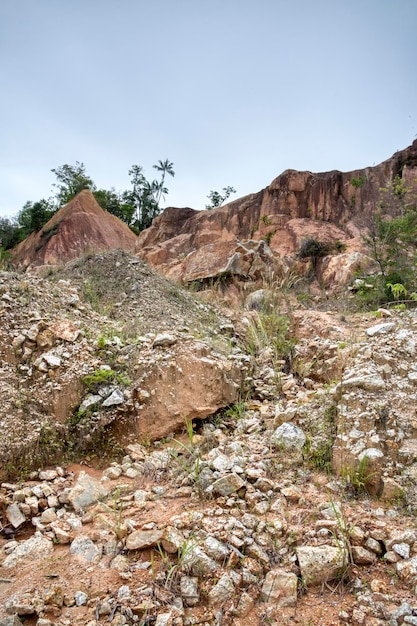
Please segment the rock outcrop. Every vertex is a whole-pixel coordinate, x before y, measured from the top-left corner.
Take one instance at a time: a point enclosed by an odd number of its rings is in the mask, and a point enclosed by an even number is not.
[[[119,219],[101,208],[89,190],[83,190],[66,205],[59,210],[43,227],[40,231],[33,233],[17,246],[13,253],[12,261],[15,266],[21,269],[33,268],[44,265],[53,265],[60,264],[79,257],[87,253],[96,253],[107,250],[118,249],[133,250],[136,242],[136,235]]]
[[[139,237],[136,244],[137,253],[168,276],[186,282],[220,275],[227,270],[234,274],[233,263],[238,246],[250,247],[247,242],[251,240],[267,242],[275,256],[275,265],[278,257],[292,255],[300,249],[302,241],[308,238],[314,238],[324,243],[340,243],[349,252],[362,251],[361,235],[380,197],[380,188],[389,185],[398,175],[407,187],[411,187],[410,195],[416,191],[417,169],[417,139],[412,145],[379,165],[345,173],[334,171],[317,174],[292,170],[286,170],[262,191],[244,197],[219,208],[209,211],[197,211],[190,208],[167,208]],[[205,263],[199,263],[198,272],[193,271],[197,259],[205,259]],[[269,263],[274,269],[272,254]],[[330,272],[329,281],[336,276]],[[240,268],[236,275],[241,276]]]

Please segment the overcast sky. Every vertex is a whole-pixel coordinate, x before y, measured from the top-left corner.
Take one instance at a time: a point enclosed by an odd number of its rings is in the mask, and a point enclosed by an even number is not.
[[[318,172],[336,169],[347,171],[379,163],[412,143],[417,134],[417,0],[180,0],[0,0],[1,135],[0,140],[0,216],[14,216],[26,201],[50,197],[55,178],[50,169],[81,161],[99,188],[129,189],[128,170],[132,164],[142,165],[149,179],[156,174],[151,165],[167,158],[174,163],[176,177],[168,181],[169,192],[164,205],[204,208],[209,191],[232,185],[238,192],[232,199],[261,190],[286,168]]]

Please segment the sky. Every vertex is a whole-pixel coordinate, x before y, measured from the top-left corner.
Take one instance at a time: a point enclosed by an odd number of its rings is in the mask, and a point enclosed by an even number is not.
[[[417,0],[180,0],[0,0],[0,217],[14,217],[26,202],[51,197],[56,179],[50,169],[82,161],[97,187],[119,191],[130,188],[129,169],[134,163],[142,166],[149,180],[158,174],[151,166],[168,158],[174,164],[175,176],[167,181],[169,192],[162,206],[188,206],[204,210],[209,192],[231,185],[237,192],[230,200],[261,190],[287,168],[320,172],[336,169],[348,171],[378,164],[412,143],[417,136]]]

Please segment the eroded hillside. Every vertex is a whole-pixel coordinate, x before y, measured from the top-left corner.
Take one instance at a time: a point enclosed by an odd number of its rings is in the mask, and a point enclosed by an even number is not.
[[[417,314],[414,309],[367,313],[337,312],[330,301],[309,297],[309,310],[288,291],[263,290],[248,295],[245,305],[221,313],[214,305],[222,285],[198,297],[167,281],[130,254],[118,251],[84,258],[51,271],[46,278],[2,272],[0,341],[2,367],[1,446],[2,462],[0,560],[0,624],[49,626],[143,624],[186,626],[193,624],[349,624],[371,626],[417,622],[417,532],[415,523],[417,454],[416,387]],[[16,475],[25,466],[34,471]]]

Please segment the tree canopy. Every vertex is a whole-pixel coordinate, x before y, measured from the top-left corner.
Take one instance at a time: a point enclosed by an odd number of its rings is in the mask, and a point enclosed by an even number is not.
[[[89,189],[100,206],[126,223],[134,232],[138,233],[151,225],[152,221],[160,212],[160,203],[167,193],[166,180],[167,176],[174,177],[173,163],[167,159],[152,166],[161,174],[159,179],[148,180],[141,165],[133,165],[129,171],[131,179],[131,188],[118,193],[113,187],[109,190],[103,189],[98,189],[92,178],[87,173],[84,163],[76,161],[75,165],[65,164],[51,170],[55,174],[57,182],[52,185],[56,193],[51,198],[26,202],[15,218],[11,220],[7,218],[0,218],[0,247],[6,250],[15,246],[32,232],[39,231],[60,208],[69,202],[82,190]]]

